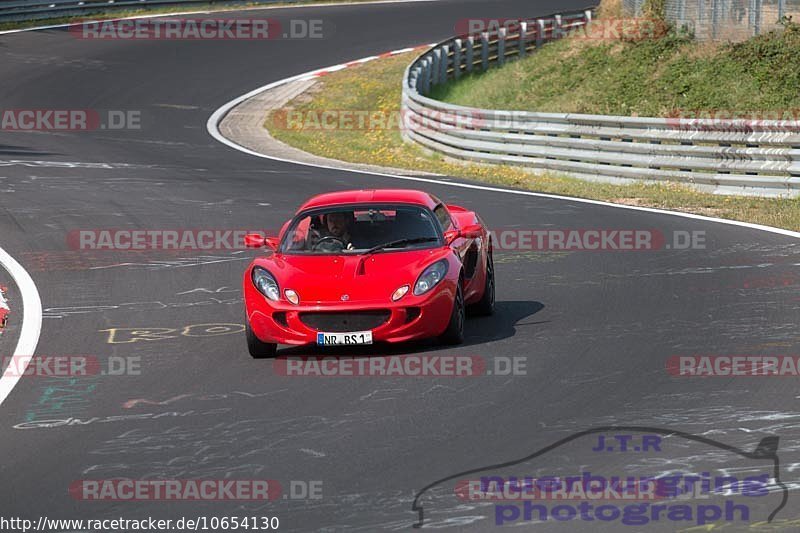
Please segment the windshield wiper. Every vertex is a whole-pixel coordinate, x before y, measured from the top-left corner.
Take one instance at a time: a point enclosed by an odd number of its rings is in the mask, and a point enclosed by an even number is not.
[[[366,256],[385,249],[413,244],[428,242],[438,241],[438,237],[419,237],[421,238],[404,239],[393,241],[375,246],[365,251],[362,255]]]

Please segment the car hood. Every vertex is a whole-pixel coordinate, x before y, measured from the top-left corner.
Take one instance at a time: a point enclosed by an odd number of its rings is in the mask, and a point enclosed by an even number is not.
[[[396,289],[406,284],[412,286],[425,268],[450,253],[447,247],[397,252],[381,252],[367,256],[359,255],[286,255],[278,254],[257,260],[255,264],[264,267],[274,275],[282,291],[287,288],[298,292],[301,304],[320,303],[368,303],[391,302],[391,295]]]

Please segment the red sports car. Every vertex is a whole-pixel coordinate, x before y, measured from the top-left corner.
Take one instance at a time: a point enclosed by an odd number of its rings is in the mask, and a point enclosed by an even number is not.
[[[494,311],[495,288],[491,236],[477,214],[462,207],[450,205],[425,192],[410,190],[357,190],[323,194],[309,199],[284,226],[277,238],[254,234],[246,236],[247,246],[255,248],[267,246],[273,253],[255,259],[244,274],[244,298],[247,318],[246,335],[250,354],[257,358],[274,356],[278,344],[298,345],[315,344],[325,346],[369,344],[380,341],[397,342],[434,337],[449,345],[463,342],[465,311],[468,307],[477,314],[488,315]]]

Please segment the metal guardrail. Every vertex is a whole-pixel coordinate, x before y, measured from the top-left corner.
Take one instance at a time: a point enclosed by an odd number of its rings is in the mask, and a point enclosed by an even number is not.
[[[231,5],[292,3],[292,0],[232,0],[228,1],[202,0],[26,0],[18,0],[4,1],[0,0],[0,22],[17,22],[31,20],[41,20],[65,17],[79,16],[125,10],[144,9],[151,7],[169,5],[206,5],[213,4],[225,6]]]
[[[514,165],[568,173],[578,177],[605,181],[632,180],[664,180],[695,184],[721,192],[795,196],[800,194],[800,122],[776,120],[763,121],[672,118],[655,118],[486,110],[448,104],[428,97],[433,86],[527,55],[546,43],[591,22],[591,10],[522,22],[509,32],[507,28],[444,41],[418,57],[407,69],[403,79],[402,108],[405,124],[403,134],[406,139],[452,159],[469,162]]]

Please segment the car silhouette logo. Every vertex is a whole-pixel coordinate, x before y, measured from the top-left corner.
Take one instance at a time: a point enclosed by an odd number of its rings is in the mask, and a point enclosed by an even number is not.
[[[341,296],[341,300],[344,301],[348,301],[350,298],[348,294],[344,294]]]
[[[788,502],[789,488],[780,479],[780,461],[778,455],[779,437],[774,435],[766,436],[759,441],[754,450],[750,451],[702,436],[676,430],[644,426],[611,426],[593,427],[564,437],[519,459],[496,464],[473,468],[437,480],[427,485],[416,493],[410,509],[417,514],[417,522],[413,524],[413,528],[421,528],[430,520],[428,507],[436,503],[442,504],[445,500],[436,492],[451,483],[451,493],[460,499],[456,513],[465,513],[464,505],[459,505],[465,494],[469,495],[469,483],[473,481],[493,478],[503,480],[503,469],[514,468],[533,461],[560,448],[560,453],[564,454],[572,442],[579,442],[583,438],[610,432],[618,432],[635,434],[642,433],[651,436],[676,437],[678,443],[693,443],[723,451],[733,455],[727,461],[743,459],[757,463],[764,462],[761,467],[762,476],[749,477],[752,481],[758,477],[763,477],[764,494],[775,493],[776,497],[765,503],[764,510],[768,512],[765,516],[767,522],[771,523]],[[664,491],[667,485],[662,485],[659,493],[665,498],[675,497]],[[520,519],[521,513],[512,518],[507,514],[508,522]],[[465,511],[475,514],[478,507],[472,506]],[[532,463],[524,467],[526,473],[532,469]],[[666,476],[654,475],[653,479],[657,478],[667,480]],[[730,497],[724,491],[718,493],[723,497]],[[720,487],[705,492],[710,493],[717,492]],[[608,452],[613,451],[613,446],[604,450]],[[717,471],[723,472],[724,468],[716,467]],[[423,504],[423,498],[427,498],[429,503]],[[520,479],[516,477],[506,477],[510,480]],[[754,468],[745,463],[744,468]],[[511,488],[518,481],[508,484]],[[597,449],[592,448],[592,453],[597,453]],[[501,494],[500,501],[506,496]],[[490,506],[494,503],[487,499]],[[750,500],[752,506],[756,500]],[[495,503],[495,514],[498,508]]]

